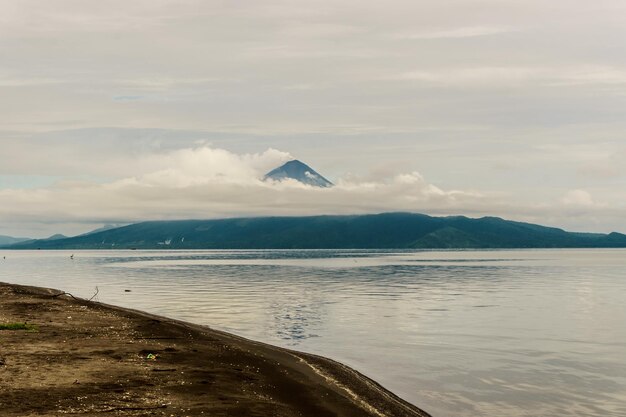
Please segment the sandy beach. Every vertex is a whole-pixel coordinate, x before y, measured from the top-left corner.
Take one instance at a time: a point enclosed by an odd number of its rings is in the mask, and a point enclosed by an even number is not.
[[[0,408],[3,416],[47,416],[70,415],[95,416],[316,416],[429,416],[425,412],[399,398],[368,378],[338,362],[249,340],[210,328],[127,309],[74,298],[57,290],[0,283],[0,324],[27,323],[26,329],[0,330]]]

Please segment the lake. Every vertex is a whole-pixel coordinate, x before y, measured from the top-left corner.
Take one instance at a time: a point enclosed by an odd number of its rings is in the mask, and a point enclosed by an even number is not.
[[[584,250],[413,251],[335,250],[178,251],[0,251],[0,281],[57,288],[88,299],[98,286],[97,300],[198,323],[276,345],[323,355],[350,365],[436,417],[487,416],[626,416],[626,250]]]

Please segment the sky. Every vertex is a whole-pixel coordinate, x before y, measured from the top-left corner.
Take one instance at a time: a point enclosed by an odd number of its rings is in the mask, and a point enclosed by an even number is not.
[[[187,0],[19,0],[0,0],[0,235],[43,237],[56,233],[77,234],[108,224],[123,224],[144,220],[276,215],[345,214],[409,211],[437,215],[495,216],[582,231],[626,231],[626,45],[626,3],[622,0],[447,0],[370,1],[366,0],[203,1]],[[264,173],[293,158],[304,161],[337,185],[330,189],[317,189],[294,182],[268,183],[261,180]]]

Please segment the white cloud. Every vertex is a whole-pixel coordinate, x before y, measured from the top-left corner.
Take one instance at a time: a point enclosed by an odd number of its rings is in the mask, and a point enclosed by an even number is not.
[[[33,86],[37,86],[61,84],[67,81],[59,79],[36,77],[28,78],[19,76],[5,75],[0,75],[0,87],[18,87]]]
[[[240,155],[221,149],[214,149],[203,145],[203,147],[176,150],[170,153],[149,156],[138,161],[139,166],[146,168],[153,167],[167,167],[153,172],[149,172],[132,179],[124,179],[117,182],[121,184],[135,183],[139,185],[174,188],[181,188],[214,183],[226,184],[247,183],[259,178],[267,171],[293,158],[288,153],[270,149],[260,154],[246,154]]]
[[[422,40],[435,39],[444,39],[467,38],[479,37],[505,33],[515,32],[518,29],[511,27],[489,26],[465,26],[456,28],[444,30],[436,30],[412,33],[397,34],[391,35],[392,39]]]
[[[603,85],[615,85],[626,84],[626,69],[617,67],[597,65],[587,65],[577,68],[573,68],[565,72],[555,81],[555,85],[584,85],[588,84]]]
[[[135,166],[136,175],[102,183],[79,181],[64,181],[49,187],[32,189],[0,189],[0,224],[22,224],[22,230],[35,230],[34,224],[50,223],[44,234],[59,230],[54,228],[61,224],[85,224],[82,232],[103,223],[120,223],[146,220],[276,215],[352,214],[397,211],[421,212],[434,215],[467,214],[475,216],[496,215],[514,219],[544,223],[549,219],[561,216],[576,218],[587,214],[593,209],[596,214],[605,211],[612,216],[624,214],[615,207],[609,207],[595,202],[588,191],[578,189],[570,191],[558,202],[551,204],[538,204],[512,199],[510,195],[490,193],[473,190],[447,190],[430,183],[418,172],[412,172],[362,180],[350,175],[335,179],[336,186],[329,188],[317,188],[291,180],[276,182],[266,182],[261,179],[266,172],[293,157],[287,153],[272,149],[257,154],[240,154],[204,146],[181,149],[139,157]]]
[[[357,213],[402,210],[414,211],[455,210],[481,198],[479,194],[459,191],[445,191],[425,181],[419,173],[415,172],[363,183],[339,179],[335,187],[324,189],[305,185],[296,181],[265,182],[260,178],[269,170],[292,158],[289,154],[272,149],[258,154],[237,154],[223,150],[204,147],[182,149],[160,155],[152,155],[138,160],[137,167],[161,167],[155,170],[103,184],[80,182],[67,182],[43,189],[0,190],[0,198],[4,203],[0,208],[0,221],[37,221],[84,222],[114,222],[137,221],[146,219],[228,217],[247,215],[296,215],[342,213]]]
[[[281,31],[284,35],[289,37],[293,36],[314,38],[319,37],[331,37],[354,34],[363,31],[359,28],[354,26],[347,25],[323,23],[311,24],[303,24],[302,22],[298,22],[287,26]]]
[[[543,71],[541,68],[521,67],[494,66],[491,67],[449,68],[443,68],[435,70],[422,70],[406,72],[389,78],[392,79],[413,81],[452,86],[491,86],[505,84],[519,84],[526,81],[539,78]]]
[[[626,84],[626,70],[616,67],[583,65],[579,66],[549,67],[541,66],[527,67],[513,66],[482,66],[461,68],[457,67],[418,70],[401,73],[382,79],[394,80],[415,81],[435,85],[457,87],[477,87],[487,89],[491,87],[500,88],[504,85],[511,87],[520,86],[530,87],[535,86],[553,87],[584,86],[615,86]],[[616,94],[622,90],[615,90]]]
[[[591,207],[595,206],[597,203],[593,199],[590,193],[584,190],[576,189],[567,192],[562,199],[563,204],[568,206]]]

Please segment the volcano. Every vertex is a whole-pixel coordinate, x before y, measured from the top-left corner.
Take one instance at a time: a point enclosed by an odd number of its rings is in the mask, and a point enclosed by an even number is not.
[[[292,160],[269,172],[264,176],[264,180],[268,180],[281,181],[287,179],[292,179],[308,185],[325,188],[332,187],[332,183],[303,162],[296,160]]]

